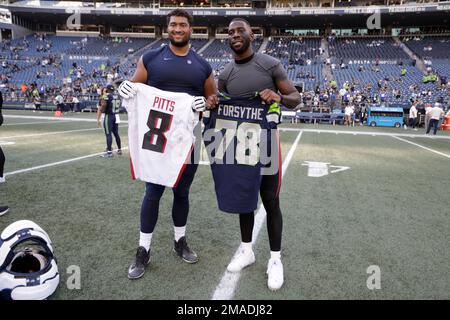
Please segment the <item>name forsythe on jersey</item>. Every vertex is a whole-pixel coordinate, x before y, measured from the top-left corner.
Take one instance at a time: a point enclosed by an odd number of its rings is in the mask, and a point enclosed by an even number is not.
[[[262,114],[263,110],[262,108],[246,107],[238,105],[219,104],[218,109],[217,111],[220,116],[232,117],[250,120],[257,120],[262,121]]]

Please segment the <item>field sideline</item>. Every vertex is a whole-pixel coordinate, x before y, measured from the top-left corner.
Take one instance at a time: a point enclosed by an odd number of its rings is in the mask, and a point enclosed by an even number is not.
[[[285,286],[277,292],[267,290],[265,270],[269,254],[268,241],[263,209],[258,215],[261,228],[254,245],[257,261],[231,282],[225,270],[240,242],[238,217],[221,213],[217,207],[210,168],[206,165],[200,165],[191,190],[190,211],[187,235],[190,246],[199,254],[200,261],[192,266],[182,262],[172,253],[171,191],[167,189],[161,203],[159,219],[153,238],[151,262],[144,277],[136,281],[127,280],[126,273],[137,246],[139,227],[139,210],[144,190],[143,183],[130,180],[128,151],[124,149],[124,155],[106,159],[98,157],[105,148],[105,135],[96,126],[94,113],[68,114],[64,120],[53,118],[51,114],[4,110],[5,121],[0,130],[0,143],[6,156],[6,183],[0,185],[0,204],[10,205],[10,211],[0,218],[0,230],[18,219],[29,219],[41,225],[49,234],[53,242],[61,275],[60,286],[51,299],[210,299],[214,298],[231,299],[450,299],[449,261],[450,225],[449,175],[450,149],[450,132],[439,131],[436,137],[425,136],[423,129],[416,131],[391,128],[348,127],[324,125],[285,124],[280,128],[285,174],[281,191],[281,201],[284,225],[282,254],[285,272]],[[81,290],[69,290],[66,285],[69,275],[66,271],[70,265],[79,266],[81,271]],[[369,290],[366,285],[368,266],[379,266],[381,273],[381,289]],[[123,145],[127,146],[126,123],[121,123],[120,128]],[[218,295],[224,285],[228,295]],[[313,176],[319,168],[322,176]]]

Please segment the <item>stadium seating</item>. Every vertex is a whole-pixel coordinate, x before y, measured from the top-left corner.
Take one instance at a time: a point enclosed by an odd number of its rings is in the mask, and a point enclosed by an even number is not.
[[[422,58],[437,59],[450,59],[450,37],[446,36],[431,36],[421,37],[418,36],[414,37],[406,37],[402,38],[402,41],[417,55]]]
[[[344,59],[348,60],[357,58],[358,59],[368,59],[391,60],[410,60],[409,56],[396,44],[392,38],[386,37],[372,37],[368,38],[332,38],[332,40],[329,44],[330,51],[330,55],[339,59]]]
[[[96,38],[31,35],[26,37],[9,41],[2,41],[0,48],[0,56],[2,60],[0,85],[6,88],[3,92],[6,100],[17,101],[31,101],[31,96],[20,93],[20,85],[33,83],[43,90],[43,100],[51,101],[58,90],[64,88],[68,90],[68,96],[74,95],[91,100],[98,99],[97,88],[117,80],[130,77],[134,72],[138,58],[146,50],[163,46],[168,44],[168,39],[110,38]],[[378,82],[383,88],[387,85],[385,103],[396,104],[407,106],[412,96],[419,96],[424,103],[431,103],[448,94],[446,89],[440,88],[437,82],[422,83],[422,72],[411,64],[411,59],[393,39],[388,37],[363,37],[343,38],[329,37],[328,44],[332,67],[332,76],[336,81],[338,91],[347,83],[353,83],[354,90],[364,92],[370,96],[378,90]],[[264,52],[280,60],[294,84],[309,92],[326,89],[330,79],[324,79],[325,58],[321,53],[321,39],[317,37],[268,37]],[[431,69],[436,70],[439,77],[450,78],[450,49],[448,51],[449,37],[438,36],[419,38],[402,38],[405,44],[419,56],[430,60]],[[216,77],[226,64],[231,61],[233,56],[226,39],[216,39],[210,43],[205,39],[192,39],[191,44],[211,65]],[[257,38],[252,45],[257,52],[263,43],[263,38]],[[69,89],[78,82],[81,89],[74,92]],[[402,65],[406,70],[406,75],[401,76]],[[424,53],[422,49],[429,47],[433,50]],[[344,69],[339,65],[344,61]]]
[[[303,83],[306,90],[313,90],[317,85],[322,85],[322,73],[321,58],[319,53],[320,43],[320,38],[284,37],[274,37],[269,39],[268,43],[264,52],[280,60],[287,71],[290,79],[296,84]]]

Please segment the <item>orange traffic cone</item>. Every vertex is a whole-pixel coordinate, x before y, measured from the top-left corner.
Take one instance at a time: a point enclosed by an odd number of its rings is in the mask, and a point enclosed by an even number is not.
[[[450,131],[450,115],[444,117],[444,121],[442,125],[442,130],[446,131]]]

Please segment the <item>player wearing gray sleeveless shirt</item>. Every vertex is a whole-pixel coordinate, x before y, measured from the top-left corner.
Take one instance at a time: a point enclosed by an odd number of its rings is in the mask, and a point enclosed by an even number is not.
[[[228,40],[234,55],[234,61],[230,62],[219,75],[218,90],[234,97],[245,97],[254,96],[257,91],[262,100],[266,102],[268,107],[275,103],[280,103],[289,108],[295,108],[300,101],[300,95],[293,84],[289,79],[279,60],[264,54],[254,53],[251,44],[254,39],[254,35],[248,22],[240,18],[235,18],[230,22],[228,30]],[[282,223],[282,214],[280,209],[279,196],[281,181],[281,163],[279,162],[277,174],[263,175],[259,189],[262,201],[267,213],[267,225],[270,248],[270,258],[267,265],[268,287],[272,290],[278,290],[284,283],[284,272],[281,257]],[[255,256],[252,247],[252,235],[254,224],[254,212],[242,212],[239,217],[241,236],[241,248],[227,267],[228,272],[238,272],[255,262]],[[209,96],[207,103],[210,107],[218,104],[218,98]],[[235,179],[231,175],[228,179]],[[279,151],[279,160],[282,155]]]
[[[255,92],[259,92],[263,89],[269,89],[277,93],[278,90],[274,81],[286,80],[288,76],[280,61],[275,58],[265,54],[255,53],[251,59],[242,63],[239,61],[231,61],[220,74],[218,81],[218,87],[219,91],[227,93],[232,96],[247,97],[254,96]]]

